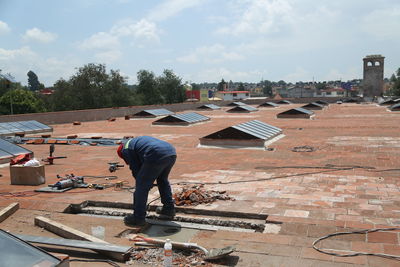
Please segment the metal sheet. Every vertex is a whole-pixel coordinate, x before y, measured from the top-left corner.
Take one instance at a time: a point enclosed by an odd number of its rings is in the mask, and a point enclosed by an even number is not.
[[[274,107],[278,107],[279,105],[275,103],[271,102],[266,102],[264,103],[259,105],[259,107],[269,106]]]
[[[235,106],[248,105],[242,102],[233,102],[227,105],[230,106]]]
[[[400,103],[393,105],[389,107],[391,111],[392,109],[392,111],[395,110],[400,110]]]
[[[305,114],[312,115],[315,113],[311,111],[303,108],[293,108],[295,109],[291,109],[278,114],[278,115],[281,114],[296,114],[300,113]]]
[[[210,120],[210,118],[194,112],[190,112],[192,113],[186,113],[170,115],[154,122],[152,123],[154,124],[167,123],[178,123],[182,122],[188,124],[196,123],[204,121]]]
[[[213,104],[207,104],[203,105],[197,108],[200,109],[210,109],[215,110],[220,109],[222,108],[218,106]]]
[[[293,103],[287,100],[280,100],[282,101],[278,101],[277,104],[291,104]]]
[[[11,143],[1,138],[0,139],[0,150],[4,151],[14,156],[27,153],[32,154],[32,151],[30,151],[24,148],[17,145]]]
[[[301,107],[302,108],[308,109],[307,108],[307,107],[314,108],[318,108],[323,109],[324,107],[324,106],[315,102],[313,102],[308,104],[307,104]]]
[[[239,111],[237,112],[244,111],[252,112],[254,111],[258,111],[258,109],[248,105],[241,105],[237,106],[231,109],[227,110],[227,112],[232,112]]]

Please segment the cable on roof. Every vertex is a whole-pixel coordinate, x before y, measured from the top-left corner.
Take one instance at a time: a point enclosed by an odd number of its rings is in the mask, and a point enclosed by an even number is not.
[[[317,244],[321,241],[329,238],[335,236],[353,234],[364,234],[383,231],[391,231],[400,230],[400,227],[395,227],[393,228],[378,228],[362,230],[346,232],[341,232],[329,234],[319,238],[313,242],[312,247],[319,252],[322,253],[334,256],[341,257],[350,257],[366,255],[369,256],[376,256],[393,259],[398,260],[400,260],[400,256],[388,254],[380,253],[374,253],[358,252],[343,254],[341,254],[333,252],[329,252],[326,250],[330,250],[346,252],[354,252],[352,251],[343,250],[325,249],[317,248]]]

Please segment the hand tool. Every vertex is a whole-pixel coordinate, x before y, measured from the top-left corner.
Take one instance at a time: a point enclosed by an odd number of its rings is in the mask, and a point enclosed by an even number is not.
[[[111,162],[107,163],[111,166],[109,166],[109,171],[111,172],[115,172],[117,170],[122,167],[124,167],[124,165],[118,164],[120,162]]]
[[[68,157],[62,156],[54,157],[53,154],[54,150],[55,152],[55,148],[54,144],[51,144],[50,146],[50,150],[49,155],[46,159],[42,159],[42,161],[43,161],[49,164],[49,165],[53,165],[54,164],[54,160],[57,159],[61,159],[66,158]]]

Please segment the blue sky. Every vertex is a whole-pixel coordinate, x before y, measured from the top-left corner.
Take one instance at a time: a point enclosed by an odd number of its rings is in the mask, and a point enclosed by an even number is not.
[[[50,86],[61,77],[67,79],[76,72],[77,68],[89,63],[105,63],[108,69],[119,69],[131,84],[136,82],[136,73],[143,68],[160,75],[164,69],[171,69],[185,82],[218,82],[222,79],[246,82],[257,82],[263,79],[292,81],[317,81],[362,78],[362,58],[370,54],[381,54],[385,57],[385,76],[390,77],[400,65],[400,0],[232,0],[228,1],[216,0],[73,0],[65,1],[43,0],[0,0],[0,69],[5,73],[10,73],[23,84],[27,83],[27,72],[32,69],[46,86]]]

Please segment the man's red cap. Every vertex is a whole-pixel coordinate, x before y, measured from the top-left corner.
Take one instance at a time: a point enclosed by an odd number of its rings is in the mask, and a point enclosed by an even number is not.
[[[124,145],[121,143],[117,149],[117,153],[120,158],[123,159],[124,159],[122,154],[122,150]]]

